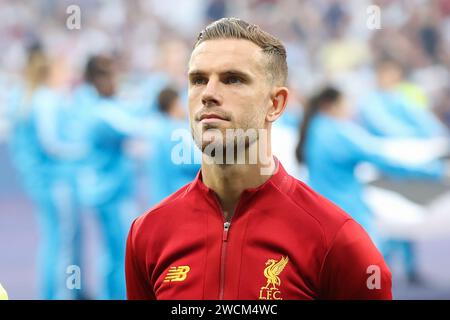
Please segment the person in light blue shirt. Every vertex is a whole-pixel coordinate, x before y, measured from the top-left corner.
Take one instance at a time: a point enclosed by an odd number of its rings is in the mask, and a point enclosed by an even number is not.
[[[373,215],[363,197],[364,184],[358,180],[355,174],[355,167],[363,162],[371,163],[387,175],[408,178],[424,178],[434,180],[442,179],[449,170],[443,162],[436,161],[422,165],[411,165],[392,159],[383,153],[382,143],[383,139],[373,135],[360,126],[350,121],[345,100],[340,92],[334,88],[328,86],[312,98],[305,112],[300,132],[300,140],[296,151],[298,160],[306,164],[309,174],[308,181],[311,187],[342,208],[366,229],[382,252],[384,248],[374,228],[374,220]]]
[[[153,206],[186,184],[190,183],[200,169],[200,165],[194,161],[196,152],[200,152],[193,144],[186,116],[185,109],[181,104],[179,93],[174,89],[170,87],[166,87],[159,93],[157,101],[159,115],[156,115],[152,122],[154,126],[151,131],[149,141],[151,148],[147,163],[149,187],[149,205]],[[178,163],[178,160],[172,157],[178,157],[182,158],[186,156],[189,163]],[[176,154],[177,150],[188,153],[185,155],[181,154]]]
[[[86,207],[91,208],[98,219],[105,252],[99,273],[103,283],[103,287],[99,296],[104,299],[125,299],[124,260],[126,237],[133,218],[137,211],[134,205],[134,178],[133,165],[125,150],[125,144],[129,134],[127,130],[131,126],[126,123],[127,114],[119,100],[115,97],[116,89],[114,67],[114,60],[106,56],[92,56],[87,63],[85,74],[85,82],[75,90],[72,100],[72,119],[67,124],[70,139],[84,147],[88,151],[79,160],[77,173],[78,191],[81,203]]]
[[[9,107],[9,116],[12,124],[9,148],[13,164],[17,171],[25,190],[35,205],[38,222],[40,238],[38,257],[38,276],[40,299],[60,299],[81,298],[82,290],[72,290],[67,286],[68,268],[73,265],[81,266],[81,250],[80,235],[81,229],[74,177],[74,160],[84,152],[76,146],[66,143],[63,138],[61,125],[64,117],[62,96],[48,85],[51,64],[48,58],[39,45],[35,45],[30,50],[27,64],[25,70],[25,79],[23,87],[17,89],[12,92]]]
[[[427,109],[414,104],[402,94],[401,87],[402,72],[400,66],[392,60],[388,59],[384,59],[379,62],[376,67],[377,75],[377,89],[362,100],[359,109],[359,117],[362,125],[370,132],[375,135],[385,137],[412,138],[431,138],[439,136],[447,136],[448,133],[444,125]]]
[[[381,137],[392,138],[411,138],[424,139],[442,137],[448,137],[448,132],[446,128],[430,110],[407,96],[402,88],[403,78],[403,71],[399,63],[389,58],[384,58],[379,61],[376,66],[377,89],[367,96],[362,102],[359,109],[359,119],[361,123],[370,133]],[[391,248],[391,255],[398,251],[403,256],[410,281],[415,282],[420,281],[417,275],[414,250],[414,245],[411,241],[393,240],[385,245]]]

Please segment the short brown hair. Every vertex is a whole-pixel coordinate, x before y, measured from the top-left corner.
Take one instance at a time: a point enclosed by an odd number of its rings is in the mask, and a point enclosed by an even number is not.
[[[158,96],[158,108],[160,112],[165,113],[169,113],[172,106],[175,100],[179,98],[179,94],[178,93],[174,88],[170,87],[167,87],[162,90],[161,91]]]
[[[279,39],[264,31],[260,27],[237,18],[223,18],[209,24],[205,29],[201,31],[194,46],[195,49],[200,43],[208,40],[221,39],[242,39],[250,41],[260,47],[264,53],[268,58],[267,66],[274,82],[285,85],[287,80],[288,69],[286,60],[287,54],[284,46]]]
[[[104,55],[92,55],[88,60],[86,64],[84,77],[87,82],[93,83],[98,76],[109,75],[114,65],[114,61],[111,57]]]

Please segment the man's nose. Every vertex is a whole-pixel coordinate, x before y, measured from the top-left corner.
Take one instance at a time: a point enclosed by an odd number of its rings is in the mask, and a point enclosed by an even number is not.
[[[207,107],[208,106],[220,106],[222,102],[222,99],[219,90],[219,82],[213,79],[210,79],[207,84],[202,94],[202,104]]]

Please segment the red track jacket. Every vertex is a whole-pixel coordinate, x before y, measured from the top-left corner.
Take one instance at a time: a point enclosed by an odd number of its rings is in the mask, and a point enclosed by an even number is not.
[[[263,185],[243,192],[231,221],[225,222],[218,199],[214,192],[203,184],[200,171],[195,180],[134,221],[128,236],[126,254],[126,269],[127,295],[129,299],[347,299],[391,299],[391,274],[382,257],[364,230],[347,214],[304,184],[287,174],[279,162],[278,169]]]

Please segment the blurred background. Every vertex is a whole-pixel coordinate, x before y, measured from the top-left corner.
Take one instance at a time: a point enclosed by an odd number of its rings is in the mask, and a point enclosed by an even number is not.
[[[387,260],[393,274],[393,291],[395,299],[450,299],[450,191],[448,162],[449,156],[450,100],[450,0],[372,1],[302,0],[126,0],[0,0],[0,281],[11,299],[119,299],[125,298],[123,268],[125,240],[131,221],[193,178],[199,169],[199,164],[174,165],[170,153],[179,142],[170,138],[176,129],[189,130],[187,114],[187,61],[199,31],[209,23],[220,18],[232,16],[257,24],[283,41],[288,53],[290,99],[286,112],[276,124],[273,134],[274,152],[288,171],[343,208],[365,227]],[[198,152],[186,138],[186,149]]]

